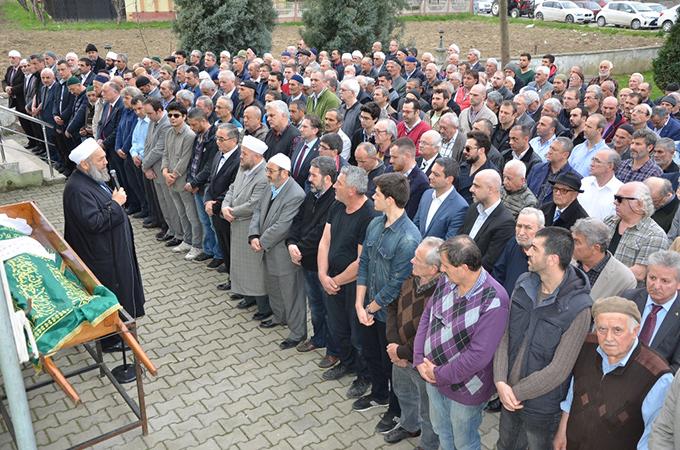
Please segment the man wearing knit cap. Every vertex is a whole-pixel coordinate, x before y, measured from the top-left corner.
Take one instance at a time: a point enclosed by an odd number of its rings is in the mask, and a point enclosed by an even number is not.
[[[652,425],[662,406],[667,391],[672,381],[670,368],[664,359],[638,340],[641,316],[635,303],[620,297],[607,297],[598,300],[593,304],[592,313],[595,323],[595,333],[588,336],[575,363],[572,379],[565,400],[561,402],[562,416],[554,442],[554,450],[579,449],[646,449]]]
[[[304,80],[302,76],[298,74],[294,74],[288,81],[289,99],[289,104],[294,101],[298,100],[302,101],[306,103],[307,99],[303,92]]]
[[[288,324],[289,336],[278,345],[283,350],[293,348],[307,338],[306,325],[306,303],[304,289],[304,274],[301,267],[292,262],[285,240],[288,235],[290,227],[305,197],[304,190],[290,177],[291,167],[290,157],[278,152],[267,162],[265,172],[271,188],[266,189],[258,208],[255,209],[251,219],[248,239],[253,252],[263,253],[265,286],[273,314],[272,318],[261,323],[261,328],[271,328],[281,324]]]
[[[92,70],[96,75],[100,71],[106,69],[106,63],[99,55],[97,47],[92,43],[88,43],[86,47],[85,51],[88,57],[92,63]]]

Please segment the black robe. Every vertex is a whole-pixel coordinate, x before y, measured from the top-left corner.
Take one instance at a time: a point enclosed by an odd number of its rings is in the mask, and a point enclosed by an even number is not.
[[[134,318],[144,316],[144,295],[141,277],[135,250],[132,226],[123,208],[114,201],[110,191],[79,170],[75,170],[67,181],[63,194],[63,203],[65,223],[64,238],[102,284],[114,292],[123,308]]]

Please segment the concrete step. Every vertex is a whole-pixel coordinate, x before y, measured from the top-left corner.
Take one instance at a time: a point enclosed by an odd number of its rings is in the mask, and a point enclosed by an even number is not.
[[[39,186],[45,184],[65,182],[65,177],[55,170],[51,175],[48,163],[24,148],[22,144],[17,139],[25,140],[23,138],[19,138],[3,136],[2,141],[5,157],[5,163],[0,165],[0,191],[11,190],[29,186]]]

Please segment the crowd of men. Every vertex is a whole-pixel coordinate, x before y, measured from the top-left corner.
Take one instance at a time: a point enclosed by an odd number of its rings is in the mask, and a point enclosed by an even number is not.
[[[617,84],[610,61],[601,61],[598,74],[588,79],[579,66],[558,67],[549,53],[535,63],[527,52],[505,67],[471,48],[464,57],[453,43],[440,67],[431,54],[376,41],[370,53],[316,50],[301,41],[277,56],[242,50],[235,54],[178,50],[166,58],[150,57],[132,65],[124,53],[99,55],[96,46],[88,43],[85,56],[11,53],[3,85],[12,107],[50,124],[44,144],[42,127],[21,119],[31,152],[46,157],[67,177],[75,170],[89,174],[90,157],[68,158],[84,141],[103,150],[126,195],[116,195],[128,214],[156,232],[159,245],[225,275],[218,287],[266,329],[287,326],[288,334],[278,347],[303,352],[324,349],[318,364],[326,382],[354,376],[347,394],[355,411],[386,407],[376,428],[389,444],[419,436],[420,449],[479,449],[482,413],[501,411],[497,449],[666,448],[680,440],[674,429],[680,421],[674,400],[664,403],[680,365],[680,243],[679,178],[680,86],[666,85],[663,97],[653,100],[642,74],[631,74],[627,87]],[[307,309],[311,315],[312,330],[307,330]]]

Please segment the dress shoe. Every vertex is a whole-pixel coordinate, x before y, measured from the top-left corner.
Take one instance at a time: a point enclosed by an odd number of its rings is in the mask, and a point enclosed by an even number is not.
[[[193,261],[202,262],[212,258],[213,257],[203,252],[200,253],[200,254],[193,259]]]
[[[277,322],[274,322],[273,319],[269,319],[261,322],[259,326],[261,328],[267,329],[277,327],[275,326],[281,325]]]
[[[230,292],[229,295],[231,300],[240,300],[244,298],[244,296],[240,294]]]
[[[259,313],[255,313],[252,318],[253,320],[262,321],[266,319],[272,315],[272,313],[273,312],[263,313],[257,312]]]
[[[207,264],[207,268],[210,269],[216,269],[220,267],[220,266],[224,264],[224,259],[218,259],[214,258]]]
[[[218,266],[216,270],[217,270],[218,273],[228,273],[228,272],[227,268],[225,264],[221,264],[223,265]]]
[[[235,306],[239,309],[246,309],[250,307],[255,305],[256,302],[254,300],[250,299],[243,299]]]
[[[220,283],[215,287],[219,290],[224,291],[229,291],[231,288],[231,284],[228,280],[227,282]]]
[[[165,243],[166,248],[167,247],[175,247],[180,245],[183,241],[179,239],[175,238],[173,238],[169,240]]]
[[[339,358],[336,357],[331,355],[325,355],[319,362],[317,365],[322,369],[326,369],[330,368],[334,366],[339,362]]]
[[[297,346],[298,344],[302,342],[302,340],[292,340],[286,339],[280,343],[279,346],[280,350],[285,350],[290,349]]]
[[[140,211],[138,212],[133,214],[132,217],[138,219],[140,219],[148,217],[148,213],[145,211]]]
[[[296,347],[297,352],[308,352],[317,349],[317,347],[310,341],[312,340],[301,341]]]

